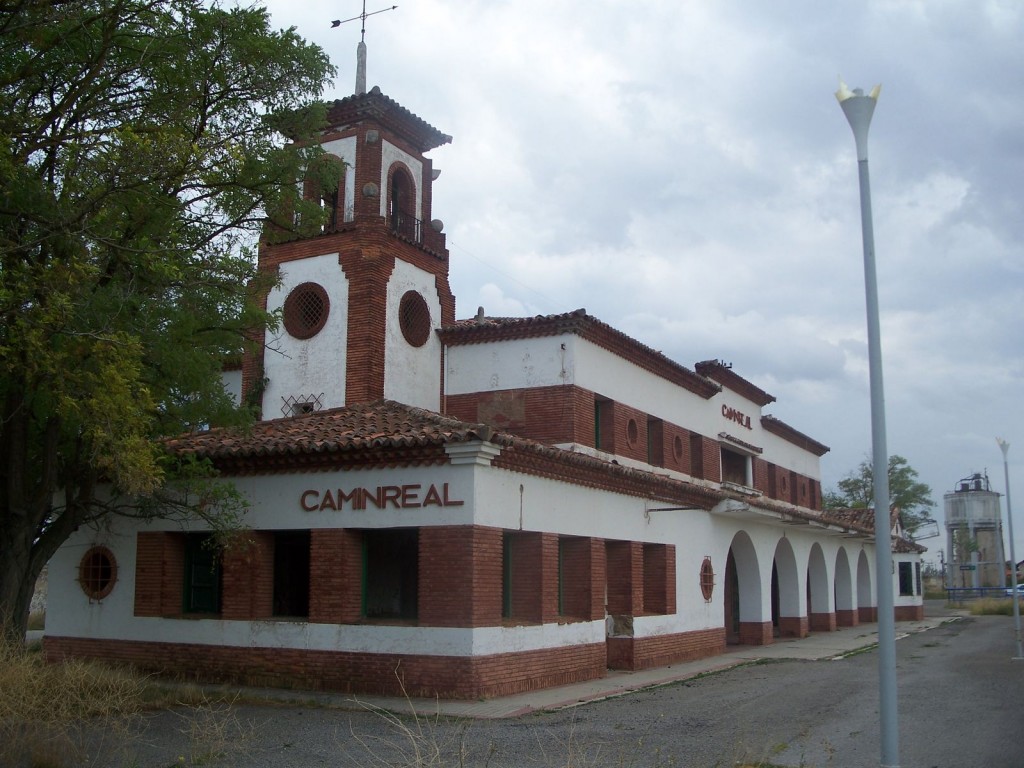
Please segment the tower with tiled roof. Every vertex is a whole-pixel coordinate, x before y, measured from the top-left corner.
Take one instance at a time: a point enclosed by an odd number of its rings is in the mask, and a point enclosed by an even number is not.
[[[304,195],[325,207],[326,222],[318,232],[260,244],[259,266],[280,279],[267,298],[267,310],[282,312],[281,329],[266,334],[262,352],[249,358],[243,368],[242,387],[245,398],[261,404],[264,420],[386,398],[435,411],[440,409],[441,349],[435,330],[454,321],[454,300],[448,280],[448,257],[442,223],[432,215],[432,184],[439,174],[426,154],[452,139],[382,93],[377,86],[366,92],[357,86],[357,93],[329,105],[328,126],[320,140],[326,155],[322,162],[339,162],[340,178],[337,188],[322,190],[311,179],[304,182]]]

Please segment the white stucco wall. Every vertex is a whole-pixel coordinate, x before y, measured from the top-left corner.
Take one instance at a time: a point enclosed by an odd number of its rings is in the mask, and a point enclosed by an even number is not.
[[[761,458],[814,479],[820,479],[820,462],[817,456],[765,430],[760,423],[763,408],[737,393],[725,390],[707,400],[641,368],[589,341],[568,333],[557,336],[455,346],[447,351],[447,393],[453,395],[523,388],[573,384],[711,438],[716,438],[722,432],[763,449]],[[722,407],[731,408],[750,417],[750,429],[725,416]]]
[[[326,290],[330,303],[329,314],[324,328],[310,339],[302,340],[290,336],[281,324],[275,333],[268,330],[265,337],[264,374],[268,380],[263,399],[263,418],[272,419],[286,415],[282,410],[286,398],[320,397],[323,409],[343,406],[345,401],[345,384],[348,311],[348,283],[335,252],[286,263],[281,266],[281,285],[270,292],[267,302],[268,312],[280,312],[286,298],[293,287],[306,282],[316,282]]]
[[[499,528],[674,545],[676,553],[676,613],[669,615],[635,617],[634,636],[643,637],[722,627],[724,619],[726,555],[738,535],[750,539],[759,586],[740,581],[743,621],[771,621],[771,565],[782,540],[792,553],[797,569],[780,588],[794,592],[799,616],[808,613],[805,594],[809,570],[824,564],[826,587],[813,586],[815,612],[836,610],[832,586],[842,548],[852,581],[851,605],[874,605],[873,596],[858,595],[858,569],[862,550],[867,554],[868,568],[873,569],[874,555],[871,543],[805,526],[774,525],[735,506],[716,511],[659,509],[667,504],[469,463],[453,465],[247,477],[236,479],[236,488],[253,503],[245,524],[256,529],[382,528],[472,524]],[[373,625],[325,625],[293,620],[229,621],[214,619],[134,618],[135,538],[141,530],[178,530],[176,524],[160,520],[149,524],[117,518],[107,527],[79,529],[51,560],[46,632],[53,635],[227,645],[467,656],[602,642],[605,636],[604,621],[508,627],[450,628]],[[79,561],[90,545],[109,546],[118,561],[118,581],[111,594],[99,602],[90,602],[76,583]],[[335,501],[359,486],[374,491],[381,485],[403,490],[408,504],[357,509]],[[700,568],[705,555],[711,558],[716,583],[710,602],[700,592]],[[895,582],[896,605],[920,605],[920,596],[900,599]],[[445,500],[445,504],[422,504],[429,498]]]
[[[387,288],[387,306],[388,318],[385,343],[385,372],[384,393],[386,398],[434,411],[440,410],[441,394],[441,364],[442,346],[434,330],[440,326],[441,308],[434,275],[401,260],[397,260]],[[425,344],[417,348],[409,344],[403,336],[398,319],[398,311],[402,296],[409,290],[416,291],[425,299],[430,311],[432,330]]]

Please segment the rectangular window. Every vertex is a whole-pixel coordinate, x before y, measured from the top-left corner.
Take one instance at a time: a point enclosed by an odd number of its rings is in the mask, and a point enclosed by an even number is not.
[[[922,580],[921,563],[917,562],[915,565],[915,594],[919,595],[922,594]]]
[[[704,478],[705,474],[704,466],[703,443],[703,439],[701,435],[695,433],[691,433],[690,438],[690,456],[691,462],[690,475],[696,478]]]
[[[310,531],[279,531],[274,533],[273,608],[273,616],[307,618],[309,617],[310,558]]]
[[[512,566],[512,548],[511,533],[505,532],[503,536],[502,567],[502,617],[508,619],[512,617],[512,581],[513,577]]]
[[[183,609],[185,613],[219,614],[221,609],[222,576],[220,551],[213,536],[208,533],[190,533],[185,536]]]
[[[643,544],[643,608],[645,613],[662,614],[668,613],[669,587],[670,576],[669,572],[668,547],[663,544]]]
[[[898,563],[899,588],[901,596],[910,596],[914,595],[914,575],[912,563],[903,561]]]
[[[723,447],[721,448],[722,478],[723,482],[727,482],[743,486],[749,486],[748,469],[750,460],[748,456]]]
[[[418,586],[419,530],[414,529],[390,529],[365,531],[363,535],[363,614],[367,619],[402,620],[415,620],[418,616]]]
[[[665,467],[664,450],[664,425],[662,419],[648,418],[647,439],[647,459],[648,463],[654,466]]]
[[[603,398],[596,398],[594,418],[595,428],[595,440],[594,447],[599,450],[610,452],[614,452],[613,402]]]

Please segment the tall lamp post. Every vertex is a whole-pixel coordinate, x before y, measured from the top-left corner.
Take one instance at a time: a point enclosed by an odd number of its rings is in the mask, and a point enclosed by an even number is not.
[[[1011,565],[1011,580],[1013,595],[1013,613],[1015,620],[1016,652],[1015,660],[1024,660],[1024,652],[1022,652],[1021,622],[1020,611],[1020,598],[1017,592],[1018,583],[1017,574],[1017,563],[1015,551],[1008,468],[1008,455],[1009,443],[998,437],[997,442],[1002,452],[1003,456],[1008,528],[1010,543]]]
[[[878,621],[881,767],[898,768],[898,721],[897,702],[894,603],[892,577],[893,570],[886,428],[881,352],[879,311],[867,147],[868,131],[880,90],[878,85],[866,96],[860,88],[851,91],[841,79],[836,96],[854,134],[858,162],[868,337],[874,496]]]

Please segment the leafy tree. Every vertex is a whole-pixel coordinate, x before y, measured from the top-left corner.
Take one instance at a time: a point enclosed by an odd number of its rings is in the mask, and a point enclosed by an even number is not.
[[[911,534],[931,519],[929,510],[935,506],[930,486],[917,480],[918,472],[912,468],[903,456],[891,455],[888,461],[888,479],[891,505],[899,508],[900,519],[905,529]],[[839,489],[827,491],[823,499],[825,506],[835,508],[871,508],[874,503],[873,465],[870,458],[865,458],[858,467],[837,483]]]
[[[325,106],[316,102],[334,71],[324,52],[290,30],[272,31],[265,9],[224,7],[212,0],[0,0],[0,624],[13,640],[23,637],[33,585],[42,567],[71,532],[111,514],[215,513],[232,499],[206,496],[194,504],[202,467],[172,463],[161,454],[157,438],[210,423],[239,423],[248,416],[222,389],[220,370],[266,322],[251,246],[268,214],[282,227],[290,227],[295,212],[313,224],[318,206],[299,200],[297,179],[317,150],[301,141],[322,127]],[[135,506],[114,505],[113,498],[139,499]]]

